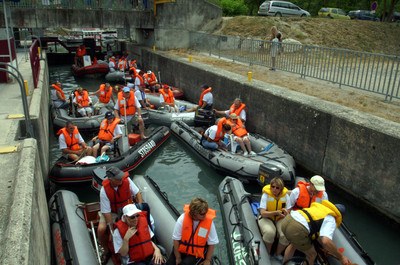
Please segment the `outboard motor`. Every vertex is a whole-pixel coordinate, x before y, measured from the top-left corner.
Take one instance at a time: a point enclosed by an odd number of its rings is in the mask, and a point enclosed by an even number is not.
[[[282,173],[281,169],[276,166],[276,165],[268,163],[263,163],[265,164],[261,164],[259,168],[259,176],[257,180],[259,184],[263,186],[269,184],[271,179],[275,177],[279,177],[283,174]]]
[[[197,109],[196,112],[195,116],[194,121],[196,127],[208,127],[213,124],[215,123],[215,116],[212,110]]]

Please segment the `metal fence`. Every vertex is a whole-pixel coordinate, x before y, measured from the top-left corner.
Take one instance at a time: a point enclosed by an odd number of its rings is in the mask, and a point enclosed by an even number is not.
[[[276,52],[276,59],[275,68],[280,70],[299,74],[302,78],[306,77],[310,77],[332,82],[338,84],[340,88],[343,85],[385,95],[385,100],[400,99],[400,77],[399,75],[400,57],[338,49],[290,43],[274,43],[269,41],[231,36],[215,35],[197,32],[191,32],[190,37],[190,48],[202,52],[206,52],[210,55],[227,58],[236,61],[248,63],[251,65],[258,65],[272,67],[272,60],[271,53]]]
[[[142,10],[151,8],[150,4],[154,1],[152,0],[18,0],[14,0],[9,2],[11,7],[28,8],[61,8],[84,9],[105,9],[122,10],[133,9]],[[0,2],[0,7],[2,4]]]

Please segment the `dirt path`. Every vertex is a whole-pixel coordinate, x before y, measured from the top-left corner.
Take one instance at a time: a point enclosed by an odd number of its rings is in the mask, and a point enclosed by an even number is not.
[[[333,102],[377,116],[389,120],[400,123],[400,100],[394,99],[392,102],[384,101],[385,97],[374,93],[362,91],[363,90],[343,86],[341,88],[336,84],[311,78],[302,79],[299,75],[281,71],[269,71],[267,67],[244,64],[216,58],[203,54],[180,50],[175,50],[168,53],[188,58],[191,55],[193,61],[199,62],[223,69],[247,77],[247,72],[252,72],[252,78],[272,84],[287,88],[294,91],[317,97],[321,99]]]

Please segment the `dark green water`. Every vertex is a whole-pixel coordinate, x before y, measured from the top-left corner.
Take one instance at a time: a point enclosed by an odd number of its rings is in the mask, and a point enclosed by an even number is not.
[[[212,208],[217,210],[216,225],[220,242],[214,253],[219,257],[223,264],[228,264],[227,250],[221,215],[216,191],[219,184],[225,177],[218,174],[210,167],[202,161],[186,146],[176,138],[172,136],[163,146],[153,154],[131,174],[142,174],[151,176],[162,190],[166,192],[171,203],[181,212],[184,204],[188,204],[192,198],[199,196],[206,198]],[[393,265],[400,264],[400,233],[381,222],[379,218],[358,207],[332,188],[327,190],[331,201],[346,204],[347,212],[344,220],[351,231],[355,233],[360,243],[378,265]],[[50,67],[50,81],[60,80],[65,88],[73,89],[78,85],[91,91],[97,90],[103,80],[83,79],[75,79],[68,67]],[[76,192],[81,201],[89,202],[100,200],[95,192],[88,186],[67,188]],[[53,164],[61,154],[56,137],[51,135],[51,164]],[[260,192],[261,188],[256,185],[247,185],[246,190],[253,193]]]

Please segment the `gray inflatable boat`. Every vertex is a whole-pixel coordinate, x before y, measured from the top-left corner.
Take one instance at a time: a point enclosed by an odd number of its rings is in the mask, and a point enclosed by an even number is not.
[[[254,196],[245,191],[242,183],[236,179],[231,177],[227,177],[220,183],[217,193],[221,207],[229,253],[228,254],[231,260],[231,264],[260,264],[271,265],[281,264],[276,260],[269,257],[267,250],[263,242],[261,233],[258,226],[257,219],[251,204],[260,200],[260,196]],[[343,254],[351,260],[354,264],[363,265],[371,265],[375,264],[365,251],[362,248],[356,239],[354,234],[350,232],[343,222],[334,233],[333,241],[338,248],[343,250]],[[329,265],[339,265],[342,263],[334,257],[328,256],[326,259]],[[243,263],[238,263],[237,259],[243,260]]]
[[[252,148],[256,155],[252,156],[244,156],[242,151],[235,153],[223,149],[213,150],[203,147],[200,143],[202,136],[198,131],[184,123],[179,121],[171,124],[171,130],[178,138],[191,147],[193,151],[201,157],[205,162],[209,164],[218,171],[224,174],[238,178],[246,182],[249,181],[256,182],[259,178],[259,170],[271,172],[268,176],[278,176],[282,177],[287,187],[293,187],[295,182],[295,161],[291,156],[273,142],[257,134],[249,133]]]

